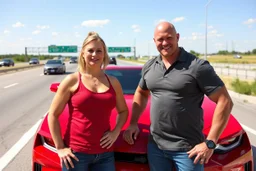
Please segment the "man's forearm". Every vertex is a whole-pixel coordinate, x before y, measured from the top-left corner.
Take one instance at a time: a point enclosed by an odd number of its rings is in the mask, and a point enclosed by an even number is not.
[[[228,102],[217,103],[213,117],[212,124],[210,131],[206,139],[213,140],[216,144],[221,134],[225,128],[228,122],[229,117],[232,109],[233,105],[232,101],[226,101]]]
[[[144,110],[147,104],[148,98],[148,96],[146,95],[144,95],[138,92],[136,92],[135,95],[132,108],[132,114],[130,124],[137,124],[140,116]]]
[[[114,129],[114,131],[116,131],[120,132],[122,128],[126,122],[128,117],[128,111],[127,110],[125,111],[120,112],[117,116],[116,125]]]

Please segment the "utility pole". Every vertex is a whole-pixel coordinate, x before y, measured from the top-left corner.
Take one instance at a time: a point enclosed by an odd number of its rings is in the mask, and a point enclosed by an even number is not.
[[[26,63],[27,61],[27,47],[25,47],[25,59],[24,59]]]
[[[136,61],[136,38],[134,41],[134,58]]]

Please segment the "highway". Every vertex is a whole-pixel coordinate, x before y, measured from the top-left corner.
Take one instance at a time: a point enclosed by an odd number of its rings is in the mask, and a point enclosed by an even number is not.
[[[60,82],[66,75],[76,71],[77,64],[70,64],[66,63],[67,69],[67,73],[64,75],[43,75],[43,67],[36,68],[19,72],[2,75],[0,75],[0,150],[0,171],[5,162],[9,163],[3,168],[3,171],[31,171],[31,156],[33,140],[33,136],[35,132],[39,122],[48,110],[52,99],[55,94],[49,90],[51,83]],[[240,99],[233,98],[234,103],[233,114],[244,127],[248,134],[254,150],[255,155],[256,153],[256,127],[255,123],[256,117],[256,105],[245,103]],[[135,65],[130,62],[118,61],[118,65]],[[10,162],[6,161],[10,158]],[[256,164],[256,159],[253,160]]]

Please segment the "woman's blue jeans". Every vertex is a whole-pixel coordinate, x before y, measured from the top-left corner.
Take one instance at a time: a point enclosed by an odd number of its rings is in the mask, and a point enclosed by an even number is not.
[[[115,167],[114,152],[108,152],[100,154],[88,154],[76,152],[74,152],[74,155],[79,159],[78,163],[76,160],[72,159],[73,165],[74,163],[74,168],[71,168],[71,166],[68,170],[63,162],[62,166],[62,171],[115,171]]]

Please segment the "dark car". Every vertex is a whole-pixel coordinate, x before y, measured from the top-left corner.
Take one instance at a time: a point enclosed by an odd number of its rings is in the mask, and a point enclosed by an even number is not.
[[[44,75],[49,74],[55,74],[59,73],[64,74],[66,72],[66,68],[65,64],[62,60],[56,59],[58,60],[48,60],[45,65],[44,68]]]
[[[254,166],[253,161],[253,156],[252,147],[246,132],[243,129],[240,123],[239,123],[232,114],[225,129],[221,135],[213,154],[208,163],[204,165],[204,171],[253,171]],[[116,171],[149,171],[147,155],[147,145],[150,128],[150,111],[151,99],[150,97],[143,113],[142,113],[138,123],[140,129],[140,133],[134,144],[135,145],[130,145],[123,140],[123,131],[130,125],[128,120],[122,129],[122,130],[114,145],[114,150]],[[32,171],[61,171],[61,166],[60,159],[57,153],[57,149],[54,143],[48,127],[47,115],[43,118],[42,122],[37,131],[34,138],[34,143],[32,151]],[[141,77],[141,72],[142,66],[119,66],[109,65],[104,72],[107,74],[116,77],[119,81],[122,87],[124,96],[129,110],[129,118],[131,117],[132,105],[135,92]],[[216,104],[206,97],[203,99],[204,123],[203,134],[207,137],[210,129]],[[59,118],[60,124],[60,131],[63,139],[70,129],[69,126],[69,109],[67,104]],[[118,113],[116,109],[113,109],[110,121],[111,122],[110,129],[114,129]],[[60,83],[53,83],[50,88],[51,91],[56,92]]]
[[[111,56],[110,59],[109,64],[112,64],[117,65],[116,57],[115,56]]]
[[[11,59],[2,59],[4,60],[0,61],[0,67],[5,66],[9,66],[7,67],[11,66],[14,66],[14,61]]]
[[[31,58],[29,62],[29,65],[34,64],[40,64],[39,59],[37,58]]]
[[[71,57],[69,62],[70,64],[73,63],[78,63],[78,58],[76,57]]]

